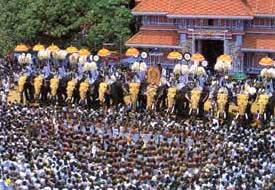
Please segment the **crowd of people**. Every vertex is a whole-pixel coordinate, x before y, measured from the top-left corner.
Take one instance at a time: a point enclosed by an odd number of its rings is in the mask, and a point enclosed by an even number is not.
[[[174,116],[165,116],[159,113],[141,113],[128,111],[123,108],[91,110],[76,106],[68,107],[52,107],[26,106],[18,104],[1,104],[1,114],[0,142],[1,184],[0,189],[13,189],[154,189],[273,189],[275,168],[274,159],[274,124],[261,128],[250,128],[233,123],[227,125],[218,120],[209,120],[203,121],[193,120],[182,120]]]
[[[192,190],[209,189],[274,189],[275,168],[274,137],[274,125],[272,121],[260,128],[253,128],[249,126],[243,126],[234,122],[230,123],[214,118],[205,118],[201,120],[187,118],[183,119],[179,116],[145,110],[135,111],[123,106],[94,109],[76,105],[57,106],[53,105],[25,105],[17,103],[7,103],[8,92],[16,75],[4,61],[1,65],[0,134],[0,189],[20,189],[24,190],[31,189],[107,189],[134,189],[146,190],[161,189],[188,189]]]

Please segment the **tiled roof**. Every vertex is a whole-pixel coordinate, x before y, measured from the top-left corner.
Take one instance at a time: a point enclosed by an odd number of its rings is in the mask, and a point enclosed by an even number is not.
[[[154,31],[150,31],[142,30],[136,34],[132,37],[126,42],[126,46],[137,47],[177,47],[179,39],[178,38],[178,33],[176,32]]]
[[[219,0],[144,0],[139,3],[133,10],[133,14],[152,14],[154,13],[165,14],[169,16],[180,16],[187,17],[193,16],[208,17],[216,16],[225,17],[252,17],[253,15],[250,7],[242,0],[223,0],[222,2]]]
[[[248,34],[244,36],[244,41],[243,48],[247,49],[251,49],[268,50],[274,50],[275,52],[275,35],[261,34]]]
[[[241,18],[242,17],[250,17],[254,16],[250,8],[241,0],[222,0],[224,1],[216,0],[179,0],[180,4],[178,4],[174,10],[170,12],[168,16],[177,16],[182,17],[180,16],[189,17],[223,17],[225,18],[229,16]]]
[[[247,0],[248,3],[255,15],[275,15],[275,0]]]

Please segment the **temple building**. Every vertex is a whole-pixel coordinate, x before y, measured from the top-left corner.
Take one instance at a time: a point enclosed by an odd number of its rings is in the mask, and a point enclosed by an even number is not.
[[[150,63],[160,63],[168,65],[174,64],[167,59],[167,54],[174,50],[182,52],[196,53],[198,52],[204,55],[209,64],[209,69],[213,68],[217,57],[222,54],[228,54],[233,57],[234,71],[241,71],[249,73],[258,73],[260,69],[258,62],[261,57],[268,56],[275,59],[275,0],[138,0],[135,7],[132,9],[132,13],[135,17],[140,31],[126,42],[126,47],[134,47],[146,50],[149,54]]]

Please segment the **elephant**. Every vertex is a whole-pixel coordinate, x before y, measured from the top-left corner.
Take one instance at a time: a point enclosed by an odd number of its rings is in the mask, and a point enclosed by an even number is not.
[[[245,118],[248,119],[247,109],[249,101],[249,95],[246,93],[242,93],[238,95],[237,98],[237,102],[238,110],[239,110],[237,115],[236,118],[240,117],[239,116],[243,117],[243,116],[247,117]]]
[[[105,93],[107,92],[108,88],[108,83],[104,82],[101,82],[99,85],[98,91],[99,97],[98,98],[101,105],[104,103],[105,103]]]
[[[118,80],[116,81],[115,81],[110,85],[109,86],[110,94],[111,104],[115,106],[118,106],[119,104],[123,104],[124,102],[123,98],[124,92],[122,85],[122,83]]]
[[[19,78],[18,83],[18,89],[20,96],[20,102],[23,103],[24,103],[24,96],[25,94],[26,102],[32,101],[30,100],[33,100],[33,91],[34,93],[32,82],[31,84],[32,78],[31,76],[23,75]]]
[[[221,87],[218,91],[217,93],[216,100],[217,105],[216,112],[217,115],[215,116],[220,117],[222,113],[223,114],[223,118],[226,119],[228,114],[226,113],[228,113],[229,103],[229,93],[227,88],[223,87]]]
[[[274,118],[275,116],[275,90],[272,94],[273,95],[269,98],[268,111],[269,115]]]
[[[66,102],[70,102],[73,103],[73,96],[77,81],[76,79],[71,79],[73,80],[68,81],[67,85],[66,90],[67,95]]]
[[[202,89],[198,88],[200,87],[194,87],[196,88],[192,89],[190,93],[185,95],[186,99],[190,102],[189,107],[189,115],[192,115],[190,114],[195,113],[196,116],[199,115],[199,105],[202,93]],[[194,112],[195,111],[197,112]]]
[[[167,104],[166,101],[167,97],[168,89],[169,88],[167,84],[166,84],[159,86],[157,89],[155,100],[156,104],[156,110],[159,111],[160,111],[166,108]]]
[[[181,89],[177,90],[175,98],[175,106],[173,111],[177,114],[180,115],[187,115],[185,111],[189,109],[189,101],[186,95],[190,89],[186,86]]]
[[[55,75],[54,77],[50,79],[50,96],[51,100],[55,100],[56,102],[57,98],[57,92],[59,85],[60,81],[58,77]]]
[[[155,98],[157,91],[157,87],[153,85],[148,85],[146,93],[147,97],[147,102],[146,109],[149,110],[153,110],[154,108]]]
[[[140,83],[139,93],[138,96],[137,105],[138,109],[140,109],[141,110],[146,109],[147,105],[146,107],[147,103],[147,95],[146,95],[148,83],[144,81]]]
[[[257,118],[255,119],[259,120],[263,119],[266,120],[267,118],[268,105],[269,101],[269,97],[267,93],[260,93],[262,94],[258,94],[258,96],[254,102],[253,103],[251,107],[251,110],[252,114],[257,115]]]
[[[46,103],[48,99],[48,95],[51,94],[51,89],[50,85],[51,85],[50,83],[51,79],[55,76],[51,75],[46,78],[43,78],[43,80],[41,88],[41,101],[45,103],[45,101]]]
[[[168,91],[167,94],[167,109],[168,107],[167,111],[173,113],[175,106],[176,100],[177,88],[175,87],[169,87],[167,91]]]
[[[87,97],[89,89],[89,84],[87,80],[86,80],[82,82],[81,82],[79,86],[79,96],[80,98],[79,103],[81,104],[85,104],[85,100],[87,105],[88,101],[87,103]]]
[[[124,96],[124,101],[126,105],[130,105],[136,107],[137,99],[138,101],[138,96],[140,89],[140,83],[136,83],[132,82],[134,83],[130,83],[126,86],[125,84],[124,88],[124,92],[127,94]]]
[[[39,75],[35,77],[34,80],[34,98],[38,100],[39,100],[41,93],[41,91],[42,87],[44,78],[43,75]]]
[[[59,78],[59,83],[57,91],[57,95],[59,104],[63,104],[67,98],[67,85],[70,80],[71,80],[71,76],[67,75],[69,76],[64,77],[60,79]]]

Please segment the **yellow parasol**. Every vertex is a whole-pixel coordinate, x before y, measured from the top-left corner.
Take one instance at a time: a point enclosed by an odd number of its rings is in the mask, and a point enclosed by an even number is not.
[[[78,52],[78,49],[76,47],[72,46],[69,47],[65,50],[69,53],[74,53]]]
[[[104,48],[102,48],[102,49],[98,51],[97,55],[101,57],[107,57],[111,55],[111,53],[108,49]]]
[[[37,51],[36,52],[40,51],[45,50],[45,49],[44,45],[42,45],[38,43],[39,44],[37,44],[33,47],[33,51]]]
[[[204,61],[205,59],[203,55],[199,53],[196,53],[192,55],[191,60],[194,61]]]
[[[87,56],[91,54],[89,50],[85,49],[80,49],[79,51],[79,55],[82,56]]]
[[[131,48],[127,49],[127,50],[125,54],[126,56],[133,57],[138,57],[139,55],[139,51],[135,48]]]
[[[16,52],[26,52],[30,49],[26,46],[28,45],[22,44],[20,44],[16,46],[14,50]]]
[[[182,54],[176,51],[173,51],[169,53],[167,57],[167,59],[172,60],[181,60],[182,58]]]
[[[272,59],[268,57],[263,57],[265,58],[262,58],[259,62],[260,65],[265,66],[272,66],[273,62],[273,60]]]
[[[57,51],[61,49],[56,45],[53,44],[46,49],[49,51]]]
[[[228,62],[230,62],[231,64],[232,60],[232,59],[230,55],[224,54],[222,55],[217,58],[217,61]]]

